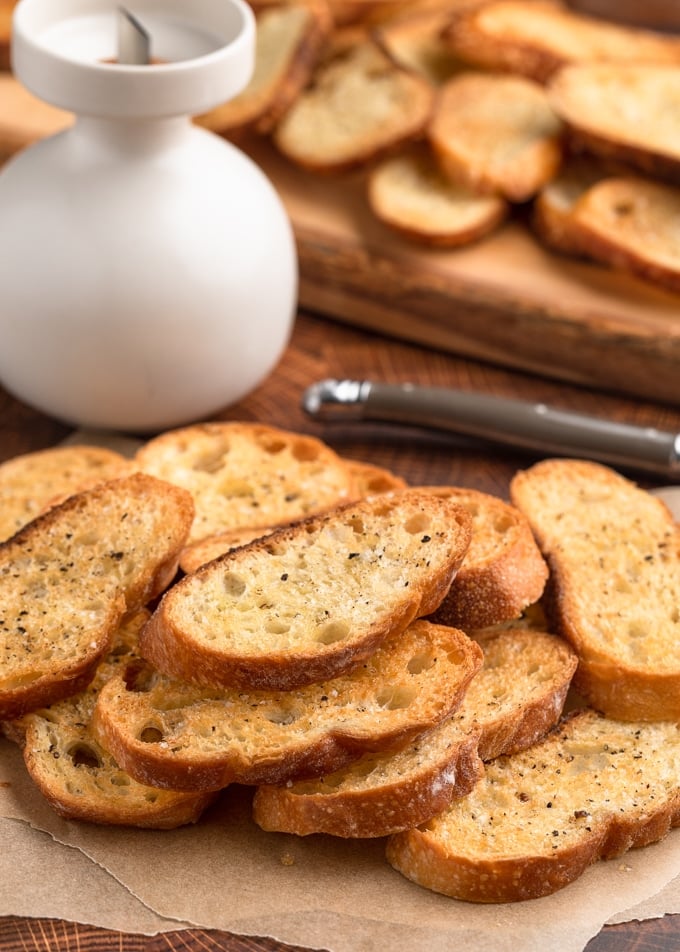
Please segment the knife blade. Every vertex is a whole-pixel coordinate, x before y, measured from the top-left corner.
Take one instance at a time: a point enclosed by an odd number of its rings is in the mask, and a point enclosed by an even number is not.
[[[589,415],[552,407],[546,404],[445,388],[434,388],[410,384],[393,384],[362,380],[343,380],[327,379],[315,383],[304,391],[301,402],[303,410],[312,417],[328,421],[369,420],[395,423],[448,431],[547,455],[572,456],[587,458],[618,467],[639,469],[667,476],[680,473],[680,434],[602,419]]]
[[[119,7],[117,13],[118,41],[118,52],[117,63],[127,65],[148,65],[150,61],[150,53],[151,39],[149,33],[134,15],[123,7]]]

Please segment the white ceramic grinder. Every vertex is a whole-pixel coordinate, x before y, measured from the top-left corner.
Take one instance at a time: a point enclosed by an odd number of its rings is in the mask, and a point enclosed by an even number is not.
[[[121,63],[116,0],[20,0],[13,21],[13,68],[18,79],[36,96],[75,114],[74,126],[19,153],[0,171],[0,382],[20,400],[66,422],[95,428],[152,431],[204,418],[246,395],[273,369],[288,342],[297,302],[297,258],[290,223],[274,188],[259,168],[231,144],[192,123],[190,118],[240,93],[253,73],[256,23],[244,0],[130,0],[126,9],[150,38],[152,62],[139,65]]]

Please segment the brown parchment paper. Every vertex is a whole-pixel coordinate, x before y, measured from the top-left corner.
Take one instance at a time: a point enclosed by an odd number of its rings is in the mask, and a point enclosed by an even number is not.
[[[555,895],[525,903],[485,906],[456,902],[413,885],[385,863],[383,840],[344,841],[324,836],[299,837],[261,832],[250,817],[251,790],[231,786],[196,825],[169,832],[125,830],[64,821],[53,812],[28,779],[19,750],[0,738],[0,831],[4,848],[0,853],[0,915],[51,916],[129,932],[152,934],[193,925],[248,935],[270,936],[289,943],[332,952],[367,952],[388,947],[395,952],[428,952],[462,948],[472,952],[580,952],[604,924],[680,912],[680,830],[674,831],[662,842],[590,868],[578,881]],[[663,494],[667,502],[680,513],[679,487]],[[72,438],[73,442],[109,442],[90,433]]]
[[[21,836],[21,850],[40,871],[39,880],[28,878],[4,855],[3,881],[13,884],[0,898],[0,914],[52,915],[132,932],[153,933],[193,925],[253,935],[268,935],[290,943],[337,952],[357,952],[389,946],[397,952],[430,952],[434,948],[486,952],[491,944],[499,952],[580,952],[608,919],[625,920],[650,897],[662,896],[662,907],[654,906],[651,915],[680,910],[680,860],[680,831],[674,831],[661,843],[591,868],[574,884],[551,897],[521,904],[482,906],[460,903],[428,892],[407,881],[384,862],[384,841],[343,841],[323,836],[301,838],[259,831],[250,818],[250,790],[231,787],[197,825],[170,832],[139,831],[107,828],[64,821],[54,814],[27,778],[19,751],[7,742],[0,742],[0,814],[3,831],[13,820],[13,840]],[[45,832],[54,838],[45,861]],[[102,875],[92,876],[93,863]]]

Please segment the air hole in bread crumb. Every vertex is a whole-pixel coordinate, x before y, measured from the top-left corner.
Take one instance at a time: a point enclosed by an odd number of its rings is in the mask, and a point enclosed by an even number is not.
[[[436,659],[433,655],[421,653],[412,657],[408,664],[408,669],[409,673],[416,675],[428,670],[434,665]]]
[[[266,719],[273,724],[286,725],[293,724],[298,719],[299,715],[296,711],[288,709],[277,709],[266,713]]]
[[[196,459],[191,468],[197,472],[203,472],[209,474],[214,474],[224,467],[224,456],[230,451],[228,445],[217,448],[210,453],[206,453]]]
[[[282,621],[275,619],[271,619],[266,623],[265,628],[266,632],[272,634],[285,634],[290,630],[290,626]]]
[[[406,522],[404,527],[407,532],[411,534],[416,534],[421,533],[430,528],[430,518],[424,513],[418,513],[413,516]]]
[[[344,622],[334,621],[318,629],[315,635],[315,640],[322,644],[332,644],[343,640],[348,637],[350,629],[348,624]]]
[[[319,455],[318,447],[317,446],[306,441],[297,441],[293,443],[292,451],[293,457],[300,462],[311,462],[317,459]]]
[[[283,451],[286,447],[286,442],[280,439],[275,438],[271,438],[261,441],[261,446],[263,450],[271,455],[277,455]]]
[[[95,769],[102,767],[102,762],[100,757],[93,747],[84,743],[80,742],[71,746],[66,752],[76,767],[82,766]]]
[[[139,739],[144,743],[154,744],[159,743],[163,740],[163,733],[157,726],[147,726],[139,733]]]
[[[396,687],[386,688],[379,693],[376,699],[378,704],[382,707],[389,710],[405,709],[412,704],[415,696],[415,690],[406,686],[394,686]]]
[[[223,580],[223,586],[226,593],[232,597],[239,597],[243,595],[246,589],[246,582],[242,577],[232,572],[225,573]]]

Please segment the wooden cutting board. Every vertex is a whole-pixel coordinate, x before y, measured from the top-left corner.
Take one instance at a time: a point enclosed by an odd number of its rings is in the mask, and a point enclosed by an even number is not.
[[[633,277],[552,254],[539,245],[525,224],[514,220],[492,236],[472,246],[455,250],[425,249],[395,235],[374,218],[366,205],[363,174],[331,178],[303,172],[278,155],[268,142],[260,139],[240,143],[269,176],[288,210],[297,239],[301,271],[300,306],[361,327],[447,351],[564,380],[671,404],[680,404],[680,296],[671,295]]]

